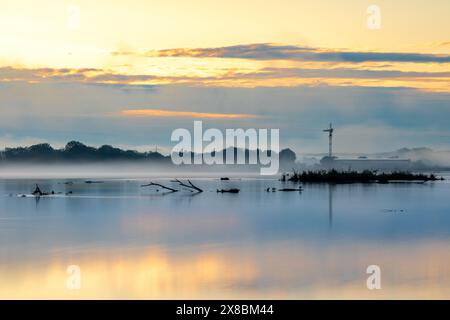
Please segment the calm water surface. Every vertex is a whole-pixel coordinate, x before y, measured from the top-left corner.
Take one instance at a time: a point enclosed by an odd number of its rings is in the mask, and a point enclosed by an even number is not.
[[[250,178],[221,181],[216,178],[192,178],[193,182],[205,190],[201,195],[185,191],[166,193],[156,188],[143,188],[139,185],[152,181],[177,186],[167,178],[155,177],[151,179],[112,179],[96,184],[87,184],[82,180],[72,180],[74,184],[63,184],[68,180],[0,180],[0,298],[157,298],[162,299],[191,298],[450,298],[450,185],[449,181],[421,184],[355,185],[304,185],[304,192],[266,192],[266,188],[293,187],[273,179]],[[368,290],[366,269],[370,264],[381,267],[381,290]],[[81,289],[67,290],[68,265],[78,265],[81,271]],[[38,199],[16,195],[30,193],[36,182],[46,191],[53,190],[64,194]],[[240,187],[240,194],[219,194],[217,188]],[[70,190],[73,194],[64,196]]]

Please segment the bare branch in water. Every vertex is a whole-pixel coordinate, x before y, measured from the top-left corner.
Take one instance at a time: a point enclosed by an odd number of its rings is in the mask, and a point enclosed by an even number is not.
[[[173,192],[178,192],[179,190],[168,187],[161,184],[150,182],[150,183],[145,185],[141,185],[141,187],[156,186],[157,186],[170,191]]]
[[[189,180],[187,180],[189,184],[189,185],[184,183],[178,179],[175,179],[174,181],[179,183],[182,186],[189,189],[192,189],[198,192],[202,192],[204,191],[200,188],[196,186]],[[192,190],[191,191],[192,193]]]

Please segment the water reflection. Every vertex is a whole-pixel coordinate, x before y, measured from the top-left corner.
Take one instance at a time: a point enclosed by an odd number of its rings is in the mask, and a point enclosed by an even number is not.
[[[333,190],[335,186],[330,184],[329,186],[328,184],[328,206],[329,220],[329,224],[330,230],[332,229],[333,217]]]
[[[103,250],[82,251],[75,255],[61,255],[45,261],[38,260],[25,264],[13,266],[7,264],[0,267],[0,298],[157,298],[161,299],[214,298],[362,298],[449,298],[450,278],[449,264],[450,254],[446,245],[436,242],[415,245],[411,250],[411,244],[396,245],[384,251],[376,246],[347,245],[345,252],[340,245],[323,248],[321,252],[311,250],[316,248],[308,246],[293,246],[289,243],[281,242],[262,246],[256,244],[224,248],[219,246],[203,248],[179,248],[175,250],[165,250],[160,247],[123,250]],[[382,290],[372,291],[366,288],[366,266],[375,262],[380,265],[382,272]],[[79,265],[81,269],[81,290],[69,290],[66,286],[66,267],[71,264]]]
[[[269,187],[277,187],[278,180],[231,181],[241,187],[240,195],[218,194],[214,191],[223,183],[214,179],[194,181],[206,190],[203,194],[179,193],[167,195],[140,188],[141,181],[108,181],[101,185],[86,185],[80,182],[67,187],[56,181],[42,181],[43,188],[59,190],[66,187],[74,191],[73,196],[36,199],[0,196],[0,298],[160,298],[164,299],[233,298],[450,298],[450,224],[448,196],[450,184],[444,183],[431,187],[420,185],[347,185],[341,186],[309,185],[302,194],[263,192]],[[366,288],[366,267],[372,264],[380,265],[382,272],[382,291],[371,291]],[[81,290],[66,289],[68,265],[79,265],[81,269]],[[0,194],[22,193],[29,189],[30,181],[0,182]]]

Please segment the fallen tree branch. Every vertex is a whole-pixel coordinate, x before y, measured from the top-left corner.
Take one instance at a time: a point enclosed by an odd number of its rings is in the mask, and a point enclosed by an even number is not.
[[[161,184],[150,182],[150,183],[145,185],[141,185],[141,187],[156,186],[157,186],[170,191],[173,192],[178,192],[179,190],[168,187]]]
[[[202,192],[204,191],[200,188],[196,186],[189,180],[187,180],[189,184],[189,185],[184,183],[178,179],[175,179],[174,181],[179,183],[182,186],[186,188],[196,190],[198,192]],[[192,190],[191,191],[192,193]]]
[[[203,192],[203,190],[196,186],[189,180],[188,181],[188,182],[192,187],[193,188],[199,192]]]

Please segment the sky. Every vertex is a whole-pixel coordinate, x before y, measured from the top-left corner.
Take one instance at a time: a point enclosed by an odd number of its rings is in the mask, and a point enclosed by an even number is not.
[[[326,0],[306,1],[295,0],[261,1],[167,0],[161,1],[119,0],[115,1],[53,0],[34,1],[0,0],[0,148],[44,142],[60,147],[72,139],[92,145],[107,144],[144,151],[156,148],[168,152],[174,144],[170,140],[171,132],[178,128],[193,129],[193,120],[203,120],[204,128],[279,128],[281,147],[290,147],[299,154],[327,152],[327,136],[321,131],[332,122],[335,128],[335,152],[360,153],[390,151],[405,147],[429,147],[439,150],[449,150],[450,84],[450,5],[449,0],[343,1]]]

